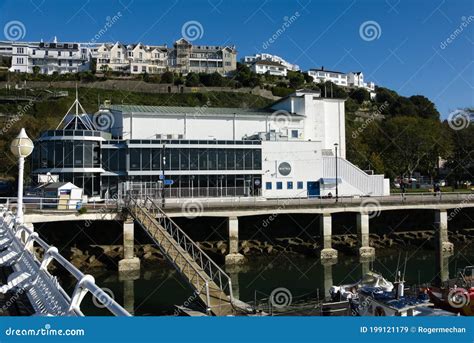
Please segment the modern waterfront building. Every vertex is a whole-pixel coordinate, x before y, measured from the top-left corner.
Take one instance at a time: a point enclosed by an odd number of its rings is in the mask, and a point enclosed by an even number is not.
[[[14,72],[50,74],[57,73],[61,74],[68,73],[72,73],[89,70],[92,56],[97,48],[97,44],[88,43],[66,42],[59,42],[55,39],[51,42],[0,42],[0,56],[11,57],[11,66],[8,71]]]
[[[149,106],[131,105],[105,105],[94,115],[70,111],[56,130],[44,131],[36,141],[32,159],[32,172],[34,176],[47,174],[58,175],[61,182],[71,182],[84,189],[85,194],[91,197],[107,198],[135,186],[159,189],[165,179],[167,196],[193,197],[232,196],[260,196],[271,198],[334,196],[337,182],[339,195],[383,195],[389,192],[388,180],[382,175],[368,175],[345,159],[346,149],[344,100],[321,98],[318,92],[301,90],[276,102],[266,109]],[[338,176],[336,180],[335,143],[337,147]]]
[[[255,62],[262,61],[268,61],[278,63],[284,66],[287,70],[294,71],[299,71],[300,69],[298,65],[290,63],[281,57],[280,56],[264,53],[260,54],[257,54],[243,57],[241,61],[249,66],[252,66]]]

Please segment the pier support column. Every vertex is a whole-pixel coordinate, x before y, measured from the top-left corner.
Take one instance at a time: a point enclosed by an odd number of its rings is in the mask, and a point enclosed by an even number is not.
[[[375,256],[375,249],[369,245],[369,214],[365,212],[360,212],[362,213],[357,213],[357,220],[356,218],[357,226],[357,231],[359,235],[361,246],[359,250],[360,257],[365,258],[371,258]]]
[[[449,242],[448,231],[448,219],[447,210],[439,210],[435,212],[435,245],[436,247],[435,264],[437,275],[435,279],[435,284],[441,285],[443,283],[449,280],[449,257],[454,254],[454,247],[453,243]]]
[[[324,274],[324,295],[325,299],[330,299],[331,296],[329,292],[330,288],[334,285],[333,280],[332,266],[336,263],[337,263],[337,259],[326,259],[321,261],[322,266],[323,264]]]
[[[140,277],[139,273],[119,273],[119,281],[121,281],[123,285],[123,306],[130,314],[134,315],[135,299],[134,282]]]
[[[225,261],[226,264],[240,264],[245,261],[245,257],[239,253],[239,246],[238,217],[229,217],[228,221],[229,243],[229,252],[227,256],[226,254]]]
[[[323,248],[321,252],[321,259],[326,260],[332,260],[337,259],[338,255],[338,251],[332,248],[332,215],[329,213],[325,213],[320,216],[320,227],[322,232],[323,240]]]
[[[140,260],[134,256],[134,224],[133,219],[127,218],[123,224],[123,248],[124,252],[123,255],[123,259],[119,261],[119,272],[130,272],[140,270]]]
[[[445,255],[454,254],[454,245],[449,241],[448,234],[448,219],[447,210],[436,210],[435,213],[435,218],[434,222],[435,222],[436,237],[440,252],[441,252]]]

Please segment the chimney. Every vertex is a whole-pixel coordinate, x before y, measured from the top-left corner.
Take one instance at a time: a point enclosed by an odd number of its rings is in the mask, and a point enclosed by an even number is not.
[[[323,67],[322,65],[321,70],[324,71],[324,66]]]

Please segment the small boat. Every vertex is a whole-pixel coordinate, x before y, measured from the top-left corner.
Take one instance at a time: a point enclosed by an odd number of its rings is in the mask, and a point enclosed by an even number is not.
[[[393,291],[394,284],[387,280],[381,275],[377,273],[373,272],[367,272],[362,278],[362,279],[355,283],[338,286],[333,286],[328,290],[333,300],[334,301],[338,301],[354,299],[358,297],[358,291],[363,288],[369,288],[389,292]]]
[[[449,280],[440,287],[432,286],[425,288],[430,299],[437,307],[458,314],[469,316],[474,316],[474,266],[468,266],[459,272],[459,273],[457,278]]]
[[[422,291],[415,295],[405,295],[404,278],[398,271],[396,280],[394,283],[394,289],[387,291],[379,288],[367,287],[361,287],[358,291],[358,296],[354,302],[353,308],[357,315],[364,316],[450,316],[454,314],[445,310],[434,308],[434,304],[430,302],[427,293]]]

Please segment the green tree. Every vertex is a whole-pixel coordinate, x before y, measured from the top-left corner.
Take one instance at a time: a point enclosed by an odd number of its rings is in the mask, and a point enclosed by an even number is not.
[[[368,91],[366,89],[362,88],[358,88],[349,93],[349,97],[353,99],[358,103],[361,104],[365,101],[369,101],[370,99],[370,95]]]
[[[175,82],[174,81],[174,73],[173,73],[169,71],[165,71],[161,76],[161,78],[160,82],[166,84]]]
[[[185,85],[189,87],[195,87],[199,86],[200,82],[200,79],[197,73],[191,72],[192,73],[188,73],[186,77]]]
[[[287,73],[287,77],[289,81],[289,86],[292,88],[296,89],[300,88],[304,85],[305,81],[305,79],[302,73],[300,72],[292,71],[288,71]]]
[[[440,115],[433,102],[432,102],[427,98],[424,96],[420,95],[410,96],[409,100],[413,103],[416,108],[416,112],[419,117],[426,118],[439,119]]]

